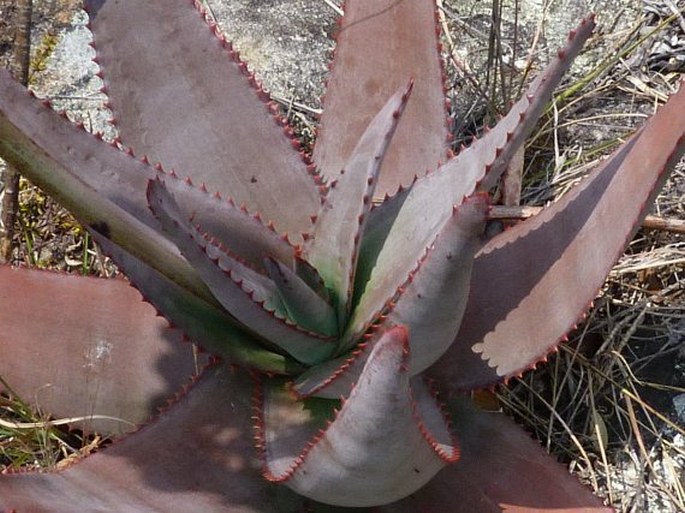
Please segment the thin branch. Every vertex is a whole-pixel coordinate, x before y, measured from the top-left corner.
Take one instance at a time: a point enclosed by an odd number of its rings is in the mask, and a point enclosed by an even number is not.
[[[542,209],[542,207],[526,206],[504,206],[496,205],[491,207],[489,218],[492,220],[523,220],[538,214]],[[647,215],[641,224],[643,228],[669,232],[681,234],[685,234],[685,220],[665,218],[653,215]]]
[[[11,259],[12,251],[12,243],[18,206],[19,180],[20,176],[17,170],[8,165],[4,173],[4,194],[0,211],[1,216],[0,223],[0,262],[5,263]],[[33,6],[32,0],[17,0],[17,20],[13,60],[11,70],[15,78],[24,84],[28,84],[30,60],[30,47],[31,21]]]

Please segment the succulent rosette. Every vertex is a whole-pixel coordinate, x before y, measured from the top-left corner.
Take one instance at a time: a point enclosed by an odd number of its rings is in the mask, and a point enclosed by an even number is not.
[[[1,267],[0,334],[0,374],[24,399],[32,399],[52,416],[88,416],[79,426],[114,434],[131,425],[146,424],[104,450],[57,473],[4,475],[0,481],[1,512],[254,512],[327,511],[335,507],[375,507],[374,511],[526,512],[539,511],[599,512],[607,509],[500,412],[480,411],[467,392],[497,384],[525,371],[554,349],[584,312],[683,151],[685,91],[675,93],[658,113],[578,186],[536,216],[488,238],[489,192],[496,188],[510,160],[529,135],[562,76],[594,27],[593,17],[583,20],[555,59],[497,125],[455,156],[451,153],[434,1],[347,0],[318,135],[312,156],[305,155],[287,122],[229,43],[191,0],[86,2],[101,72],[120,138],[110,144],[72,124],[32,96],[4,72],[0,74],[0,154],[73,212],[153,308],[122,280],[104,280]],[[183,336],[217,357],[159,414],[155,409],[191,376],[197,361]]]

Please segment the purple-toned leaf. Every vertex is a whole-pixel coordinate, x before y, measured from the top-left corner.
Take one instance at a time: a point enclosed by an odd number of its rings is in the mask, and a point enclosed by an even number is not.
[[[223,199],[174,176],[164,175],[163,180],[170,193],[177,199],[177,203],[185,219],[190,219],[216,238],[220,244],[261,272],[267,271],[263,268],[263,260],[267,257],[275,258],[292,268],[294,264],[296,249],[289,241],[287,237],[276,232],[272,224],[265,225],[260,214],[252,214],[239,206],[231,199]]]
[[[218,247],[206,236],[184,219],[175,201],[160,180],[153,180],[148,185],[148,198],[151,208],[167,234],[178,246],[181,252],[192,264],[219,302],[233,316],[253,332],[281,348],[303,363],[315,363],[327,357],[334,349],[334,339],[303,330],[286,317],[276,286],[270,278],[255,271]]]
[[[484,386],[507,378],[528,369],[531,364],[543,358],[573,327],[595,296],[613,265],[636,230],[668,175],[685,151],[685,88],[681,82],[680,90],[647,122],[645,126],[582,182],[554,204],[535,216],[496,236],[479,253],[474,264],[471,293],[461,329],[450,349],[430,372],[460,389]]]
[[[293,147],[294,142],[275,121],[271,111],[277,106],[267,103],[266,93],[251,84],[254,79],[215,25],[207,23],[198,11],[197,3],[189,0],[169,0],[165,2],[140,2],[136,0],[108,1],[87,1],[98,62],[102,69],[106,90],[123,142],[136,152],[175,170],[182,176],[190,176],[197,182],[204,182],[210,191],[230,195],[238,205],[244,203],[275,223],[279,231],[298,236],[310,227],[309,216],[316,213],[321,204],[318,188],[301,155]]]
[[[381,280],[387,273],[397,273],[402,276],[407,275],[452,214],[452,208],[477,189],[485,190],[494,185],[506,167],[507,163],[535,126],[538,117],[551,96],[554,89],[594,27],[593,19],[589,16],[569,37],[568,45],[538,78],[533,82],[524,96],[494,128],[436,171],[418,179],[408,192],[389,199],[371,212],[369,225],[373,227],[373,239],[364,249],[364,265],[366,270],[375,262],[369,278],[370,282]],[[374,216],[380,216],[381,220],[373,220]],[[403,203],[399,209],[395,202]]]
[[[78,129],[30,97],[27,91],[11,79],[6,71],[0,69],[0,155],[7,160],[69,210],[82,222],[158,270],[197,295],[212,302],[212,296],[194,271],[180,255],[175,247],[151,226],[156,223],[152,216],[139,208],[139,201],[135,198],[141,192],[134,192],[140,177],[155,176],[151,169],[115,148]]]
[[[103,250],[127,276],[130,281],[157,310],[201,348],[225,359],[229,362],[244,365],[270,373],[289,374],[303,370],[294,360],[268,350],[260,344],[257,338],[247,333],[240,324],[220,307],[206,302],[181,287],[98,234],[94,233],[93,238]]]
[[[306,259],[318,270],[326,285],[336,296],[338,319],[342,326],[348,318],[359,248],[375,188],[379,179],[378,175],[387,150],[410,95],[414,83],[410,83],[397,91],[387,102],[365,130],[345,165],[329,184],[330,188],[315,222],[311,236],[306,242],[304,249]]]
[[[388,192],[394,193],[400,184],[407,185],[413,178],[437,167],[438,163],[446,158],[448,133],[442,72],[435,19],[435,5],[430,2],[383,0],[348,0],[345,4],[345,13],[339,29],[332,73],[328,83],[320,131],[314,151],[314,159],[320,171],[327,179],[334,179],[344,166],[371,119],[383,106],[389,97],[411,79],[415,81],[413,94],[383,165],[376,193],[380,198]]]
[[[0,511],[23,513],[71,513],[75,512],[128,513],[275,513],[303,511],[302,499],[285,488],[268,483],[260,474],[260,462],[251,444],[251,422],[252,410],[250,402],[251,380],[247,373],[220,366],[207,370],[183,398],[153,423],[65,470],[52,473],[30,473],[0,476]]]
[[[274,259],[267,258],[264,263],[269,275],[276,286],[278,294],[289,318],[304,329],[330,337],[338,336],[338,325],[335,311],[332,305],[325,300],[291,269]]]
[[[485,223],[488,204],[486,196],[481,194],[467,199],[460,207],[455,207],[453,216],[412,272],[391,296],[391,300],[382,306],[383,298],[379,298],[379,308],[383,307],[381,326],[405,325],[408,329],[410,352],[408,363],[409,375],[414,376],[434,363],[451,345],[459,328],[468,297],[473,257],[481,245],[480,237]],[[294,387],[299,395],[334,398],[346,395],[357,380],[370,353],[377,340],[377,334],[363,336],[380,312],[376,310],[376,314],[365,319],[354,315],[350,323],[353,335],[349,337],[350,342],[359,345],[352,354],[314,366],[296,379]],[[381,285],[371,283],[373,289],[384,289]],[[360,310],[367,305],[359,304]]]
[[[88,419],[76,424],[88,430],[110,433],[129,431],[134,426],[149,419],[195,371],[195,361],[190,344],[180,344],[181,333],[169,327],[129,284],[119,279],[106,280],[41,271],[0,266],[0,376],[21,398],[47,416],[66,417],[105,415],[122,420]]]
[[[465,400],[455,400],[449,405],[455,433],[461,444],[461,459],[445,468],[423,488],[411,496],[399,502],[378,508],[379,513],[413,513],[427,511],[447,511],[451,513],[563,513],[612,513],[612,509],[607,507],[562,466],[545,453],[539,445],[502,413],[479,411]]]
[[[454,213],[415,270],[400,288],[389,306],[383,325],[403,324],[409,328],[410,355],[408,365],[410,375],[414,375],[424,370],[440,358],[453,342],[462,320],[469,293],[473,257],[481,246],[480,236],[484,230],[488,205],[487,195],[478,195],[467,199],[458,207],[454,207]],[[371,287],[379,286],[372,282]]]
[[[384,504],[409,495],[425,484],[444,465],[457,459],[459,454],[440,407],[419,376],[411,381],[407,371],[408,335],[406,328],[398,326],[386,331],[375,346],[356,385],[330,425],[308,442],[301,432],[310,435],[313,421],[318,428],[320,420],[280,387],[265,386],[259,435],[266,466],[266,478],[283,483],[301,494],[329,504],[357,507]]]
[[[22,168],[22,172],[35,181],[40,170],[32,170],[44,161],[49,160],[64,168],[137,218],[150,225],[154,224],[145,200],[144,188],[147,180],[155,177],[156,173],[151,167],[79,128],[32,96],[28,90],[13,79],[8,71],[0,68],[0,156]]]

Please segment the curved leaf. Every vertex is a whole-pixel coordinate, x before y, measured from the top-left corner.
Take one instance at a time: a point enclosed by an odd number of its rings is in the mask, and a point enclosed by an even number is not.
[[[401,288],[389,308],[387,316],[382,325],[402,324],[409,328],[410,354],[408,364],[410,376],[416,375],[437,361],[451,345],[461,323],[469,294],[473,258],[481,245],[480,237],[485,226],[488,198],[483,194],[466,199],[459,207],[455,207],[453,217],[445,226],[415,271]]]
[[[300,513],[303,509],[302,500],[287,489],[269,483],[260,476],[260,464],[251,444],[250,376],[243,372],[221,366],[206,370],[189,392],[151,424],[63,471],[43,474],[33,473],[0,475],[0,511],[47,513],[95,512],[102,513],[186,513],[192,511],[207,513]]]
[[[561,465],[543,451],[541,447],[502,413],[480,411],[463,399],[455,399],[448,404],[456,435],[461,442],[462,452],[460,460],[442,470],[430,483],[407,499],[378,509],[379,513],[414,513],[420,511],[448,511],[452,513],[553,513],[612,513],[612,509],[607,507]]]
[[[267,478],[285,484],[301,494],[329,504],[345,506],[370,506],[388,503],[412,493],[430,480],[441,467],[458,458],[458,453],[440,408],[420,378],[410,381],[406,366],[408,351],[408,333],[404,327],[399,326],[386,331],[374,348],[355,387],[343,404],[334,421],[310,442],[297,435],[299,429],[311,433],[310,422],[319,420],[302,404],[280,390],[266,387],[264,400],[261,439],[265,461]]]
[[[597,293],[613,265],[636,230],[666,178],[685,151],[685,86],[681,85],[680,90],[650,119],[644,127],[577,186],[555,203],[534,217],[522,222],[492,239],[477,256],[474,266],[471,293],[461,329],[450,349],[430,372],[460,389],[485,386],[522,372],[550,351],[574,325]]]

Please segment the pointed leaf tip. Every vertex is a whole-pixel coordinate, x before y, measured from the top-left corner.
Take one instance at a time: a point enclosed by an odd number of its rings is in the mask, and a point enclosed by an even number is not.
[[[429,372],[435,377],[460,389],[470,389],[501,381],[526,370],[556,346],[576,323],[597,293],[671,171],[685,151],[685,88],[681,82],[681,87],[640,130],[595,169],[578,185],[543,211],[491,239],[476,257],[473,270],[472,291],[462,325],[453,345]]]
[[[315,223],[311,238],[305,243],[305,253],[309,262],[319,270],[328,288],[336,293],[338,319],[341,325],[346,322],[351,305],[351,295],[358,258],[360,237],[364,230],[372,204],[371,200],[378,182],[379,174],[385,155],[399,122],[399,118],[407,105],[414,81],[409,81],[406,85],[395,92],[369,124],[329,191]]]
[[[348,0],[345,5],[345,15],[342,19],[326,94],[321,122],[321,128],[314,151],[314,159],[326,178],[332,178],[349,158],[353,149],[371,118],[397,89],[405,86],[408,76],[414,79],[412,99],[403,116],[403,121],[388,151],[376,192],[379,199],[389,192],[394,194],[400,186],[410,184],[415,175],[434,169],[439,160],[444,159],[447,148],[447,115],[444,105],[443,78],[436,31],[436,7],[434,2],[382,0],[372,2],[367,0]],[[420,145],[414,144],[418,136],[421,141]]]

